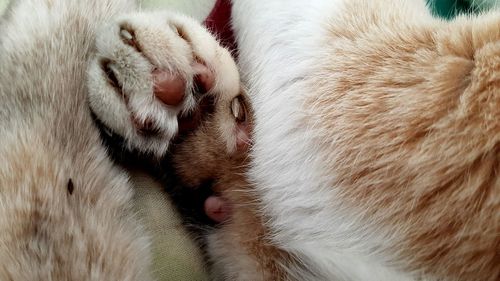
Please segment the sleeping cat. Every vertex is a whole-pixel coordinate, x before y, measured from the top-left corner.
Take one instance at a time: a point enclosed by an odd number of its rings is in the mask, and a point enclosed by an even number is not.
[[[124,146],[159,157],[163,155],[180,128],[196,127],[200,100],[209,97],[229,107],[241,90],[236,66],[228,51],[220,46],[214,38],[195,21],[184,16],[165,12],[146,13],[138,11],[134,0],[16,0],[11,2],[0,20],[0,176],[0,280],[152,280],[148,237],[135,216],[131,206],[132,190],[126,172],[112,162],[102,141],[98,126],[103,126],[103,134],[118,134],[123,136]]]
[[[432,17],[424,1],[321,0],[304,2],[279,0],[261,1],[233,0],[233,25],[239,49],[239,65],[254,114],[241,119],[252,125],[253,143],[248,156],[246,150],[231,149],[231,140],[218,133],[217,111],[173,149],[174,165],[186,188],[194,188],[208,181],[221,196],[207,199],[206,211],[213,219],[225,221],[208,236],[208,251],[218,280],[500,280],[500,12],[494,11],[476,16],[461,16],[449,22]]]
[[[122,15],[135,10],[132,1],[109,1],[14,0],[1,22],[0,57],[0,115],[1,119],[0,178],[2,215],[0,245],[0,279],[29,280],[148,280],[147,238],[130,212],[130,187],[123,172],[109,161],[91,115],[107,135],[119,135],[127,148],[162,157],[179,128],[183,131],[180,143],[172,150],[177,172],[186,186],[195,187],[208,179],[220,196],[207,199],[207,213],[224,224],[208,236],[209,252],[218,280],[499,280],[500,186],[499,176],[500,116],[500,13],[494,12],[475,18],[461,17],[448,23],[431,17],[423,0],[385,0],[245,1],[233,0],[233,20],[239,51],[239,65],[249,93],[242,91],[234,62],[206,31],[183,17],[166,13]],[[209,99],[209,114],[198,105]]]

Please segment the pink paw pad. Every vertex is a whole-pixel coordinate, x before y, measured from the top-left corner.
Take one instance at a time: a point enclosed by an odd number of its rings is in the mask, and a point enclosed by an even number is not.
[[[184,100],[186,92],[186,80],[179,74],[171,73],[167,71],[157,69],[153,71],[154,91],[155,96],[166,105],[177,106],[181,104]],[[195,94],[203,95],[212,89],[215,83],[215,77],[212,71],[204,64],[197,62],[195,62],[193,66],[194,75],[193,80]]]

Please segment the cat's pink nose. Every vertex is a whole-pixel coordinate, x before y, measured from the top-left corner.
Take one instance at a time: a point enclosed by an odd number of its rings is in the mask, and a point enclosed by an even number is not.
[[[154,70],[152,74],[153,74],[154,87],[154,93],[157,98],[164,103],[172,106],[176,106],[182,103],[184,99],[186,88],[186,83],[184,79],[181,75],[177,74],[173,74],[169,72],[161,70]]]
[[[229,203],[225,201],[225,200],[218,196],[209,196],[206,200],[204,204],[204,209],[207,216],[211,219],[217,223],[220,223],[226,220],[230,217],[231,209]]]

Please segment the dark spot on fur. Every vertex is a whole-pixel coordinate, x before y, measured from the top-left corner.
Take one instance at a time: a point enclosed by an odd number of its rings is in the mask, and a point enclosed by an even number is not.
[[[72,195],[74,190],[74,185],[71,178],[70,178],[67,184],[67,189],[69,194]]]

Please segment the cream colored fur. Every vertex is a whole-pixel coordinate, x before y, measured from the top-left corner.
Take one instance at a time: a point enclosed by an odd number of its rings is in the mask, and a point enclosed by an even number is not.
[[[127,174],[109,159],[91,115],[91,109],[106,126],[126,138],[129,147],[160,156],[165,152],[171,139],[177,132],[177,115],[189,111],[194,105],[191,89],[193,59],[202,60],[214,73],[216,82],[212,92],[230,92],[232,96],[240,91],[239,79],[236,67],[228,52],[219,46],[212,36],[193,20],[184,16],[163,12],[145,14],[138,11],[133,0],[94,0],[82,1],[48,0],[18,0],[11,2],[0,23],[0,177],[0,280],[151,280],[149,241],[132,210],[131,203],[132,191]],[[165,106],[156,101],[152,91],[151,71],[155,68],[181,73],[188,84],[185,101],[177,107]],[[135,133],[131,117],[132,113],[140,120],[151,118],[162,131],[161,137],[146,139]],[[124,90],[121,94],[111,88],[105,72],[101,67],[105,59]],[[124,43],[122,25],[133,32],[142,48],[138,50]],[[127,99],[128,107],[123,106]]]
[[[149,280],[149,265],[148,240],[133,214],[130,203],[132,191],[126,174],[111,163],[99,138],[99,134],[90,117],[86,99],[87,95],[85,82],[87,65],[94,43],[93,35],[97,27],[117,14],[133,8],[133,1],[89,1],[85,2],[53,1],[30,1],[12,1],[2,21],[0,43],[0,116],[0,153],[2,160],[0,167],[0,213],[0,280]]]

